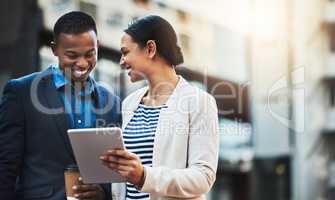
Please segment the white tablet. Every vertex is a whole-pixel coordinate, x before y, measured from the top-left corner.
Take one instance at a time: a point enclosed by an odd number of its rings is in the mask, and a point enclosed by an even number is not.
[[[72,147],[81,175],[83,179],[84,183],[112,183],[125,182],[125,179],[118,174],[117,172],[113,171],[102,164],[102,161],[98,158],[109,149],[124,149],[124,145],[122,137],[122,129],[115,127],[110,128],[98,128],[76,129],[70,129],[67,131],[69,136]]]

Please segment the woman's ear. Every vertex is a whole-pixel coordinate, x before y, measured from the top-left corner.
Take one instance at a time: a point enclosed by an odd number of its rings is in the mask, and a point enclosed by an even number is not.
[[[154,57],[156,54],[157,49],[156,48],[156,44],[154,40],[149,40],[148,39],[147,44],[146,48],[147,46],[147,51],[149,58],[154,58]]]

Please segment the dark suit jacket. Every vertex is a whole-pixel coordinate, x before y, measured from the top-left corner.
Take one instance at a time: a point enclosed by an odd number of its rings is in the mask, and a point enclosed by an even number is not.
[[[64,111],[64,107],[62,101],[57,92],[52,79],[51,71],[49,69],[42,72],[32,74],[19,79],[11,80],[5,87],[2,102],[0,106],[0,200],[21,199],[34,199],[65,200],[64,183],[64,168],[69,165],[75,163],[74,155],[66,132],[70,127],[69,117]],[[95,90],[96,103],[95,107],[99,109],[104,108],[102,112],[98,112],[96,117],[99,124],[98,126],[119,126],[121,122],[120,101],[118,97],[113,95],[101,86],[97,86]]]

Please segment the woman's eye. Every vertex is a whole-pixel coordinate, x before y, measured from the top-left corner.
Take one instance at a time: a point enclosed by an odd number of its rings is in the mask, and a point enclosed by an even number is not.
[[[129,51],[127,50],[121,50],[121,54],[123,55],[127,55]]]

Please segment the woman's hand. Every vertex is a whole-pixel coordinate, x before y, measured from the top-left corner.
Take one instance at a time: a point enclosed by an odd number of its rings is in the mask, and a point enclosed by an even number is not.
[[[73,186],[74,196],[79,199],[90,199],[99,200],[103,200],[105,199],[105,195],[104,191],[100,185],[94,184],[84,184],[81,177],[79,177],[78,182],[78,184]]]
[[[144,168],[142,164],[141,163],[140,159],[137,155],[126,150],[108,150],[107,153],[103,154],[100,158],[103,162],[104,165],[117,172],[129,182],[135,185],[136,187],[141,188],[144,182]]]

